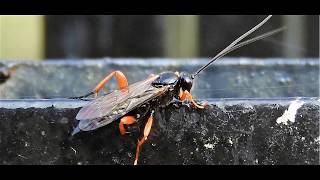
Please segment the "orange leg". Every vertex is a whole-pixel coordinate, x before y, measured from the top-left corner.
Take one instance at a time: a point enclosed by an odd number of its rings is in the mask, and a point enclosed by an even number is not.
[[[114,75],[117,81],[118,86],[120,90],[123,90],[128,88],[128,83],[127,79],[124,74],[120,71],[114,71],[107,76],[101,81],[97,84],[93,91],[92,91],[85,95],[77,97],[69,97],[72,99],[79,99],[87,97],[91,95],[94,95],[96,99],[98,93],[104,86],[108,81],[112,79],[112,78]]]
[[[115,71],[111,73],[107,76],[101,81],[97,84],[93,91],[95,94],[96,96],[98,93],[104,86],[108,81],[112,79],[113,75],[116,79],[118,84],[119,89],[122,90],[128,88],[128,83],[127,79],[124,74],[120,71]]]
[[[120,119],[119,127],[120,133],[121,135],[125,135],[126,133],[126,131],[124,125],[128,125],[132,124],[136,122],[136,120],[134,116],[125,116]]]
[[[194,106],[201,109],[205,108],[208,104],[208,102],[203,103],[205,104],[199,105],[194,101],[192,96],[191,93],[190,94],[187,90],[183,91],[182,90],[181,88],[180,91],[179,96],[180,100],[185,101],[186,101],[186,100],[191,102]]]
[[[139,139],[138,140],[137,148],[136,151],[136,155],[134,163],[134,165],[137,165],[139,156],[141,149],[142,146],[147,139],[148,136],[151,130],[153,121],[153,113],[155,112],[152,112],[152,113],[148,119],[148,120],[144,128],[143,137]]]

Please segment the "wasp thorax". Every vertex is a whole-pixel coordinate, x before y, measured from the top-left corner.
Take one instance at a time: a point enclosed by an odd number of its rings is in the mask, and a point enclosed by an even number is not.
[[[193,81],[190,74],[185,73],[181,73],[180,76],[180,85],[182,89],[182,90],[186,90],[190,92],[190,91],[192,87]]]

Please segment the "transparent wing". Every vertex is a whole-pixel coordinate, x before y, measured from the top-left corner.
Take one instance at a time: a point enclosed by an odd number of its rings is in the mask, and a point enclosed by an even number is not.
[[[79,111],[76,117],[76,119],[80,121],[78,126],[81,130],[86,131],[93,130],[106,125],[121,117],[140,105],[162,94],[167,91],[168,87],[165,86],[160,88],[153,87],[151,84],[158,76],[154,76],[145,80],[137,82],[131,85],[125,90],[116,90],[104,96],[98,98],[90,102]]]

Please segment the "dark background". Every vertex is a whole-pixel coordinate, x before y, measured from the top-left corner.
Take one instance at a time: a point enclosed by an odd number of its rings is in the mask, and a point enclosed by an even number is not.
[[[90,58],[113,57],[172,57],[172,54],[166,53],[166,46],[169,45],[165,43],[166,29],[166,18],[174,18],[178,16],[146,15],[47,15],[46,20],[46,58]],[[257,35],[261,34],[269,30],[284,26],[288,28],[286,31],[261,41],[240,49],[227,56],[263,57],[289,57],[293,58],[310,57],[319,57],[319,15],[293,16],[275,15],[259,30],[253,34]],[[264,19],[267,15],[199,15],[195,24],[198,29],[197,40],[197,53],[193,54],[192,57],[212,57],[238,37],[244,33]],[[178,54],[173,57],[191,57],[187,54]],[[178,33],[186,30],[182,27]],[[182,38],[191,38],[187,36]]]

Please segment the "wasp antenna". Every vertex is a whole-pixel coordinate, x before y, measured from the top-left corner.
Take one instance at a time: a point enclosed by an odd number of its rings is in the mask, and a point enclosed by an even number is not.
[[[242,42],[234,46],[228,50],[221,54],[220,55],[217,59],[222,57],[227,54],[239,48],[252,43],[259,40],[263,39],[280,32],[286,29],[285,25],[284,27],[281,27],[268,32],[263,34],[250,39]]]
[[[211,63],[220,58],[233,50],[230,49],[232,49],[234,50],[238,48],[233,49],[237,44],[239,42],[246,37],[258,29],[269,20],[272,16],[273,15],[270,15],[267,17],[262,21],[254,27],[242,35],[234,41],[228,46],[217,54],[216,56],[211,59],[211,61],[199,69],[193,74],[191,76],[192,80],[193,79],[202,71],[208,67]],[[246,45],[247,44],[243,44],[242,46]],[[259,40],[258,38],[257,40]],[[252,43],[251,41],[250,43]]]

